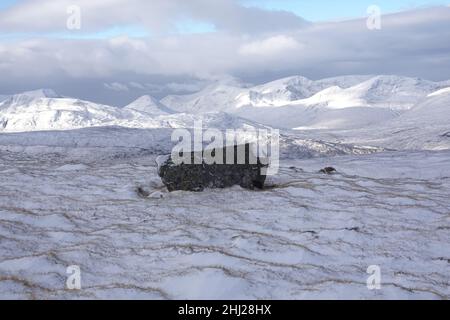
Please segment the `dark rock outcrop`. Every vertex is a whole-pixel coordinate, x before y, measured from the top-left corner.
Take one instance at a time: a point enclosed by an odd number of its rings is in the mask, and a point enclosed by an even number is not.
[[[325,174],[333,174],[337,172],[337,170],[335,168],[331,167],[327,167],[325,168],[320,170],[319,172]]]
[[[170,192],[178,190],[189,191],[202,191],[206,188],[225,188],[237,185],[247,189],[263,189],[266,178],[262,171],[267,165],[263,164],[260,158],[255,157],[249,144],[245,145],[227,147],[223,148],[224,161],[220,164],[207,164],[204,160],[205,150],[202,152],[192,152],[190,155],[192,160],[190,164],[175,164],[172,160],[171,156],[167,156],[163,161],[159,160],[158,167],[158,173],[164,184]],[[226,161],[227,148],[234,148],[234,161]],[[238,149],[241,153],[245,149],[245,162],[237,162]],[[200,157],[202,164],[194,164],[194,159]],[[212,152],[213,157],[216,151],[214,148]]]

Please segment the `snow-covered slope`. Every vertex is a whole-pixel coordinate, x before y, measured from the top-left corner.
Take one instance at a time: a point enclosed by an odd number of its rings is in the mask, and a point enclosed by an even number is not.
[[[2,108],[7,106],[10,107],[14,107],[18,106],[23,107],[29,105],[35,101],[41,99],[47,99],[64,98],[51,89],[38,89],[40,90],[29,91],[14,95],[10,96],[4,101],[2,101]]]
[[[118,120],[126,120],[120,109],[108,106],[70,98],[64,98],[50,90],[40,90],[16,95],[0,103],[0,130],[5,131],[24,131],[47,130],[61,130],[97,126],[107,125]]]
[[[370,76],[345,76],[325,79],[317,81],[313,81],[301,76],[296,76],[278,80],[254,87],[241,93],[236,99],[236,103],[235,107],[239,108],[243,106],[266,107],[286,106],[296,101],[305,99],[310,97],[325,89],[336,86],[343,88],[347,88],[357,84],[370,78]]]
[[[193,128],[196,123],[199,125],[200,121],[203,128],[212,128],[221,130],[234,129],[241,130],[239,129],[254,128],[266,128],[265,126],[256,122],[234,115],[222,112],[208,112],[210,113],[194,114],[180,113],[164,116],[157,117],[158,127],[165,128]]]
[[[442,84],[424,80],[393,76],[378,76],[348,88],[343,88],[339,86],[333,86],[323,90],[308,98],[294,102],[296,104],[302,104],[310,106],[320,106],[335,109],[354,107],[373,107],[388,108],[396,110],[405,110],[409,109],[419,101],[432,92],[441,88]]]
[[[177,111],[196,113],[200,112],[217,111],[233,112],[237,109],[244,106],[282,106],[298,100],[307,98],[322,90],[338,84],[343,88],[350,87],[370,78],[369,76],[345,76],[325,79],[318,81],[313,81],[301,76],[295,76],[274,81],[261,85],[249,88],[236,82],[230,83],[218,83],[210,86],[197,93],[186,95],[170,95],[163,99],[162,103]]]
[[[152,117],[157,117],[159,116],[172,114],[175,112],[164,105],[155,98],[148,95],[146,95],[139,98],[130,104],[125,107],[124,106],[124,110],[128,110],[140,112]]]
[[[439,90],[428,95],[428,97],[424,98],[413,107],[394,118],[386,121],[382,121],[378,124],[354,129],[348,128],[345,130],[315,130],[310,132],[302,131],[307,137],[329,141],[337,141],[341,143],[348,143],[360,145],[368,145],[399,150],[446,150],[450,149],[450,88]],[[371,110],[381,110],[376,107]]]
[[[427,135],[429,139],[436,134],[430,134],[435,131],[437,135],[441,135],[444,136],[450,132],[450,89],[446,90],[440,90],[431,94],[413,107],[412,109],[404,113],[395,120],[385,123],[383,127],[389,127],[395,130],[409,129],[417,131],[416,134],[423,134]]]
[[[186,95],[171,95],[161,100],[162,103],[172,109],[178,112],[191,113],[200,113],[217,111],[230,112],[236,104],[236,97],[240,95],[245,89],[236,85],[224,84],[214,84],[197,93]]]
[[[249,88],[219,84],[211,86],[196,94],[166,97],[163,102],[171,108],[183,112],[196,114],[211,111],[222,111],[235,114],[245,118],[265,124],[281,128],[322,129],[347,129],[360,128],[381,123],[392,120],[424,99],[430,94],[448,86],[448,82],[434,82],[420,79],[397,76],[347,76],[331,78],[315,81],[299,76],[286,78]]]
[[[448,88],[444,88],[430,94],[427,96],[430,97],[439,96],[445,94],[450,93],[450,87],[446,87]]]
[[[235,114],[248,119],[278,128],[302,130],[321,129],[352,129],[365,127],[388,121],[397,117],[399,113],[390,109],[361,107],[336,109],[330,109],[315,107],[307,107],[303,105],[291,105],[293,106],[273,107],[259,108],[256,113],[254,107],[244,107],[239,109]]]
[[[299,86],[295,86],[291,81],[280,82],[284,85],[284,90],[279,88],[279,83],[276,82],[262,86],[263,90],[259,95],[255,93],[255,89],[252,90],[254,97],[265,97],[265,99],[248,99],[248,105],[265,107],[303,104],[309,106],[319,106],[331,108],[364,107],[375,107],[390,108],[398,110],[408,109],[417,103],[420,99],[437,90],[442,88],[448,84],[444,83],[438,83],[416,78],[412,78],[396,76],[378,76],[374,77],[356,76],[348,76],[315,81],[310,81],[306,80],[294,82]],[[292,94],[298,91],[303,90],[302,94]],[[278,96],[272,95],[275,88]],[[245,101],[241,101],[241,105],[245,105]],[[271,90],[271,84],[274,85]]]
[[[258,107],[280,107],[290,105],[318,106],[332,108],[361,107],[381,107],[401,110],[410,108],[422,98],[435,91],[447,86],[447,83],[433,82],[421,79],[396,76],[343,76],[314,81],[300,76],[296,76],[278,80],[250,88],[234,85],[215,84],[195,94],[178,96],[169,96],[161,100],[164,104],[175,110],[192,113],[196,113],[208,111],[218,111],[235,112],[240,108],[247,106]]]

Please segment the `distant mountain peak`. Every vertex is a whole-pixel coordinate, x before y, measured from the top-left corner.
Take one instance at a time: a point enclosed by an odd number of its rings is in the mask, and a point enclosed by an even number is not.
[[[6,97],[8,98],[0,102],[0,106],[4,108],[18,106],[24,106],[31,105],[35,101],[43,99],[52,99],[65,98],[58,94],[52,89],[37,89],[39,90],[28,91],[13,95]]]
[[[153,116],[157,116],[166,115],[174,113],[174,112],[159,101],[155,98],[149,95],[145,95],[140,97],[125,107],[123,109],[131,111],[136,111],[147,114]]]
[[[158,100],[152,96],[148,95],[143,95],[135,100],[132,104],[153,104],[158,105],[160,104],[159,100]]]

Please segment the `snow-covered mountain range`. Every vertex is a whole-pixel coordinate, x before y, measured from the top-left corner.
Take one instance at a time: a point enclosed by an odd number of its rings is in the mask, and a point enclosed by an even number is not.
[[[193,127],[195,121],[202,120],[204,126],[222,129],[232,128],[237,129],[247,125],[256,126],[260,124],[223,112],[210,112],[202,114],[176,113],[150,96],[144,96],[125,107],[121,108],[99,104],[87,101],[59,96],[53,90],[44,89],[13,95],[0,103],[0,132],[18,132],[79,129],[83,128],[115,126],[146,129],[159,128],[172,128]]]
[[[124,107],[114,107],[62,96],[51,90],[45,89],[8,96],[0,96],[0,131],[7,132],[40,131],[45,130],[66,130],[90,127],[118,126],[132,128],[165,128],[192,127],[195,120],[204,120],[204,125],[221,129],[263,125],[289,130],[359,130],[374,131],[382,129],[387,132],[396,130],[440,125],[445,132],[450,132],[450,111],[450,81],[434,82],[421,79],[396,76],[347,76],[331,78],[315,81],[299,76],[295,76],[252,87],[234,82],[217,83],[209,86],[196,93],[187,95],[168,96],[160,101],[148,95],[142,97]]]
[[[346,76],[314,81],[302,77],[292,77],[279,80],[251,88],[241,88],[219,85],[208,87],[199,93],[183,96],[171,96],[164,98],[162,102],[173,109],[182,112],[200,113],[210,109],[224,111],[280,128],[291,129],[295,128],[306,129],[342,129],[359,128],[393,119],[422,101],[430,94],[436,91],[450,86],[450,82],[433,82],[421,79],[393,76]]]
[[[203,112],[207,104],[211,105],[207,110],[219,108],[223,111],[231,112],[235,109],[251,106],[256,107],[280,107],[289,105],[324,106],[331,108],[366,107],[388,107],[398,109],[407,109],[416,103],[418,99],[436,90],[450,86],[450,82],[435,82],[414,78],[395,76],[345,76],[313,81],[303,77],[295,76],[274,81],[263,85],[247,88],[219,84],[208,87],[202,91],[191,95],[179,96],[168,96],[161,101],[165,104],[180,112]]]

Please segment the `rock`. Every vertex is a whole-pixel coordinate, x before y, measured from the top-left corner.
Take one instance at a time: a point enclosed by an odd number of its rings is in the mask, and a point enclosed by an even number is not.
[[[325,168],[320,170],[319,172],[325,174],[332,174],[337,172],[337,170],[335,168],[331,167],[327,167]]]
[[[263,173],[263,169],[267,167],[261,159],[254,156],[250,144],[245,145],[225,147],[222,151],[224,156],[223,164],[207,164],[205,161],[205,151],[195,152],[190,153],[192,164],[175,164],[170,156],[161,157],[157,160],[158,164],[158,173],[164,184],[170,192],[178,190],[189,191],[202,191],[206,188],[225,188],[237,185],[247,189],[263,189],[266,177]],[[237,157],[238,150],[245,151],[245,162],[238,164]],[[233,152],[233,150],[226,150],[230,148],[234,148],[234,156],[234,161],[226,161],[227,152]],[[194,164],[194,159],[200,159],[201,164]],[[217,149],[209,150],[214,156]]]
[[[149,197],[150,193],[143,188],[142,187],[138,187],[136,190],[137,193],[140,197],[145,198]]]

